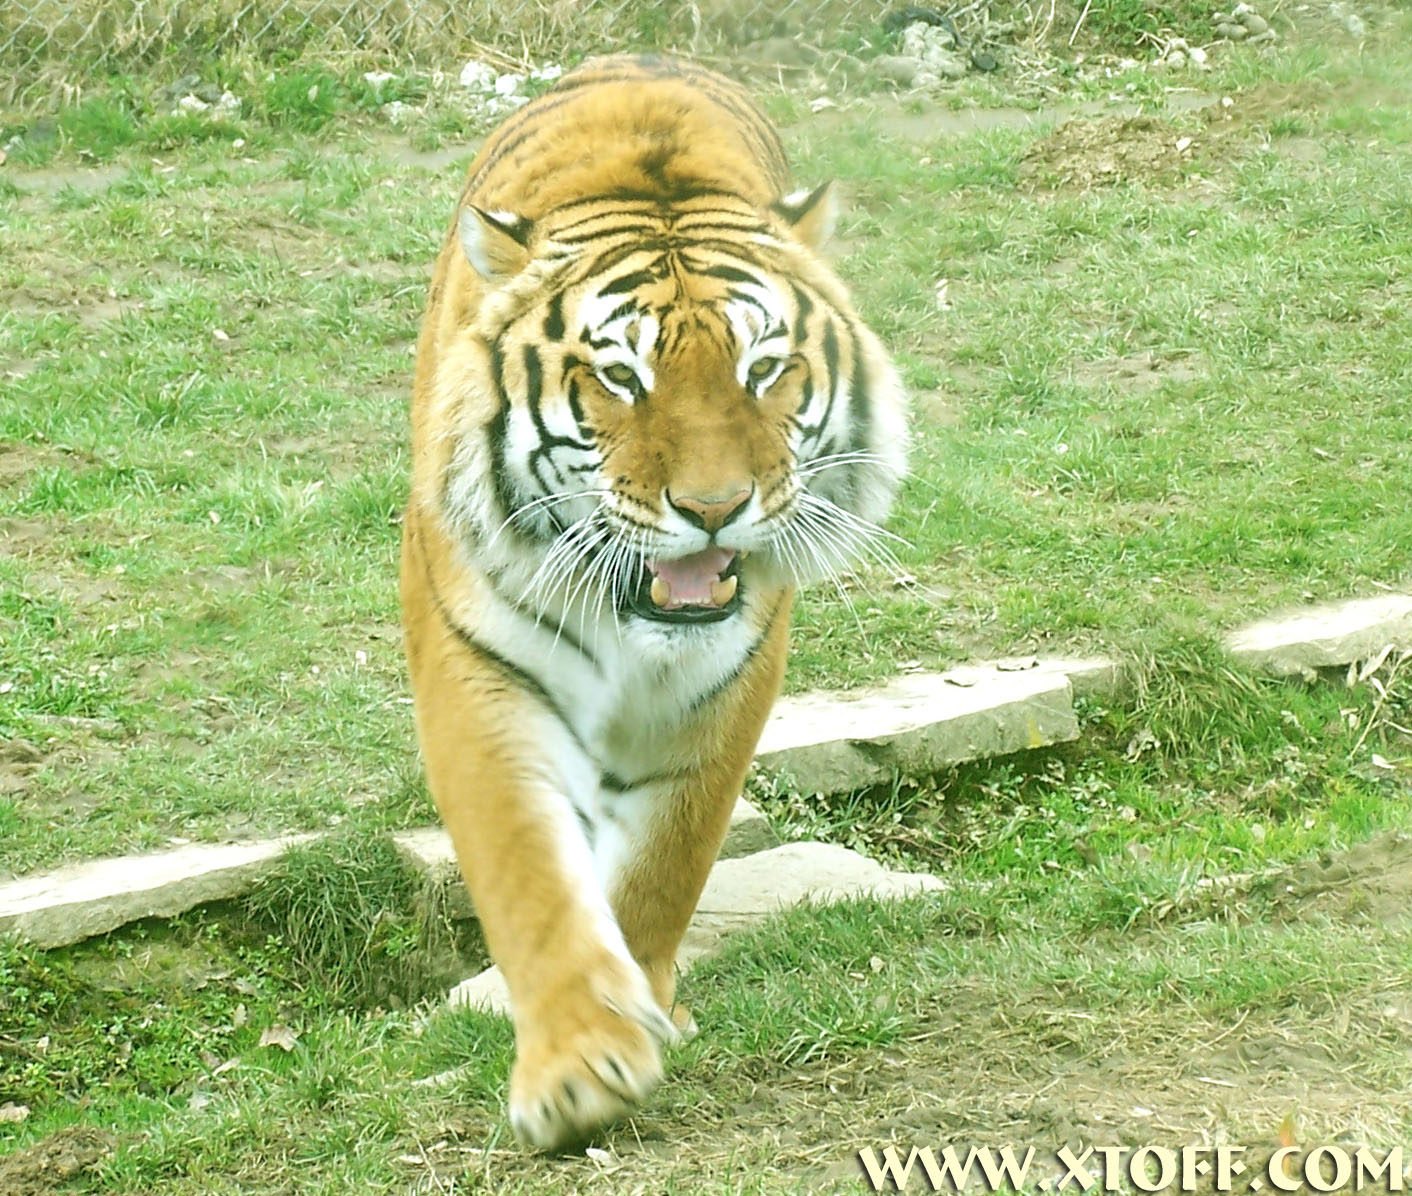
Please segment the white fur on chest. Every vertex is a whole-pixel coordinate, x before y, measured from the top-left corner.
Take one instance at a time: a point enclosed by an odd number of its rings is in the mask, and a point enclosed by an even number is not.
[[[681,773],[695,764],[680,732],[696,706],[740,672],[758,639],[744,611],[718,623],[696,626],[651,623],[604,612],[594,621],[565,621],[582,651],[549,621],[537,622],[491,593],[485,594],[475,613],[476,636],[542,687],[568,734],[545,737],[545,746],[554,756],[545,762],[577,816],[583,836],[575,851],[589,849],[599,890],[609,893],[628,862],[644,848],[653,820],[680,783]]]
[[[493,597],[477,613],[478,636],[538,683],[599,770],[629,782],[670,768],[679,730],[696,705],[738,673],[758,639],[744,610],[721,622],[695,626],[660,624],[595,610],[582,620],[571,615],[565,622],[565,636],[550,619],[539,622]]]

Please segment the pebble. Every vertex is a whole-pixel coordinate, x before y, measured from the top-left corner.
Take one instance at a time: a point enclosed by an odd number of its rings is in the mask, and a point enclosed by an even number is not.
[[[464,65],[460,73],[459,82],[462,87],[484,93],[493,91],[497,80],[497,72],[490,65],[472,59]]]

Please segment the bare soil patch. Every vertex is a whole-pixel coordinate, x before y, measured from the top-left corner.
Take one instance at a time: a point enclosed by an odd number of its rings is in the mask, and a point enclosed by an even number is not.
[[[1067,121],[1052,133],[1034,143],[1024,153],[1017,173],[1021,184],[1034,189],[1066,189],[1080,191],[1129,182],[1143,182],[1174,178],[1193,161],[1197,147],[1196,138],[1179,130],[1173,123],[1155,116],[1119,116],[1090,121],[1081,119]]]
[[[510,1149],[484,1149],[487,1126],[446,1124],[442,1137],[403,1156],[425,1183],[477,1177],[487,1184],[533,1175],[583,1194],[699,1188],[746,1174],[768,1173],[789,1190],[823,1193],[868,1190],[858,1158],[859,1148],[895,1144],[904,1159],[912,1146],[1012,1144],[1050,1163],[1059,1147],[1150,1144],[1173,1148],[1220,1141],[1241,1145],[1248,1174],[1259,1174],[1276,1148],[1338,1142],[1347,1150],[1385,1150],[1412,1111],[1412,1090],[1401,1088],[1383,1052],[1412,1033],[1412,994],[1377,980],[1334,1003],[1320,996],[1316,980],[1286,1008],[1212,1016],[1170,993],[1154,996],[1154,1009],[1110,1008],[1071,983],[1016,991],[999,978],[962,973],[944,991],[917,995],[931,1010],[922,1027],[897,1045],[803,1068],[754,1060],[725,1116],[683,1129],[683,1110],[645,1111],[599,1144],[598,1156],[545,1159]],[[1281,875],[1275,889],[1289,891],[1287,916],[1327,918],[1335,935],[1338,922],[1369,916],[1406,919],[1412,899],[1412,836],[1386,835]],[[1115,933],[1072,944],[1074,952],[1096,959],[1131,956],[1136,935]],[[1142,934],[1169,937],[1181,928],[1166,926]],[[916,1178],[907,1190],[931,1190]]]
[[[9,1196],[50,1196],[70,1181],[91,1170],[111,1152],[116,1140],[112,1134],[89,1128],[75,1127],[59,1131],[26,1148],[0,1158],[0,1191]]]
[[[1412,916],[1412,837],[1391,833],[1375,837],[1344,852],[1326,854],[1294,869],[1271,884],[1271,896],[1287,921],[1316,912],[1343,920],[1367,919],[1380,923],[1404,922]]]
[[[1162,382],[1186,383],[1195,381],[1206,375],[1200,363],[1189,356],[1164,357],[1152,351],[1087,361],[1075,362],[1072,369],[1074,381],[1085,386],[1098,386],[1109,384],[1126,393],[1145,393],[1157,388]]]

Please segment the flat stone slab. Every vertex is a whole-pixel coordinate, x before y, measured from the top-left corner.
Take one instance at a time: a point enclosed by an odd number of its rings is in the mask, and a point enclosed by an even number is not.
[[[756,925],[777,912],[808,901],[827,902],[862,896],[882,898],[899,897],[945,887],[943,880],[930,874],[895,872],[845,847],[815,842],[791,843],[745,857],[720,861],[712,871],[676,960],[683,973],[696,961],[715,952],[729,934]],[[457,985],[448,996],[449,1004],[509,1015],[509,993],[498,968],[493,967]]]
[[[921,775],[956,763],[1073,740],[1079,733],[1071,701],[1074,690],[1107,692],[1117,687],[1118,668],[1104,660],[1050,661],[1031,659],[900,677],[886,686],[842,694],[818,694],[782,699],[764,732],[757,761],[766,774],[785,779],[807,793],[844,791],[890,780],[897,773]],[[14,932],[45,948],[67,945],[144,917],[171,916],[208,901],[227,899],[245,893],[288,846],[315,836],[296,836],[254,843],[192,846],[140,856],[95,861],[0,884],[0,933]],[[405,856],[432,877],[443,877],[452,916],[471,915],[448,838],[440,828],[426,828],[394,836]],[[742,799],[734,811],[721,859],[758,853],[776,842],[764,816]]]
[[[1075,740],[1079,735],[1071,683],[1065,672],[1035,667],[1011,670],[976,665],[963,672],[904,675],[882,687],[832,694],[810,694],[780,699],[764,731],[756,757],[756,767],[805,793],[834,793],[886,782],[896,774],[923,775],[951,765]]]
[[[469,918],[474,916],[468,892],[462,882],[453,844],[442,826],[430,826],[398,832],[393,835],[393,841],[404,859],[427,879],[428,884],[443,887],[447,914],[453,918]],[[728,830],[719,855],[721,859],[732,858],[763,850],[778,844],[778,838],[761,812],[745,798],[739,798],[733,810]]]
[[[1310,607],[1288,615],[1262,620],[1231,632],[1225,639],[1228,651],[1245,665],[1284,675],[1307,675],[1320,668],[1340,667],[1370,658],[1389,645],[1399,648],[1412,648],[1412,595],[1386,594],[1375,597]]]
[[[0,884],[0,933],[16,933],[43,949],[65,946],[147,917],[171,917],[207,902],[232,898],[249,890],[258,878],[289,847],[315,837],[302,835],[258,842],[217,845],[194,845],[139,856],[95,860]]]

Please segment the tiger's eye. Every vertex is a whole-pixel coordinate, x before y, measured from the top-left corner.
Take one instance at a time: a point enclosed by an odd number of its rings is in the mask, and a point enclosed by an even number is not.
[[[636,372],[629,366],[623,363],[613,363],[601,368],[600,373],[603,378],[614,385],[630,389],[637,381]]]
[[[762,357],[753,362],[748,368],[748,377],[752,382],[760,383],[772,376],[782,364],[782,359],[775,357]]]

